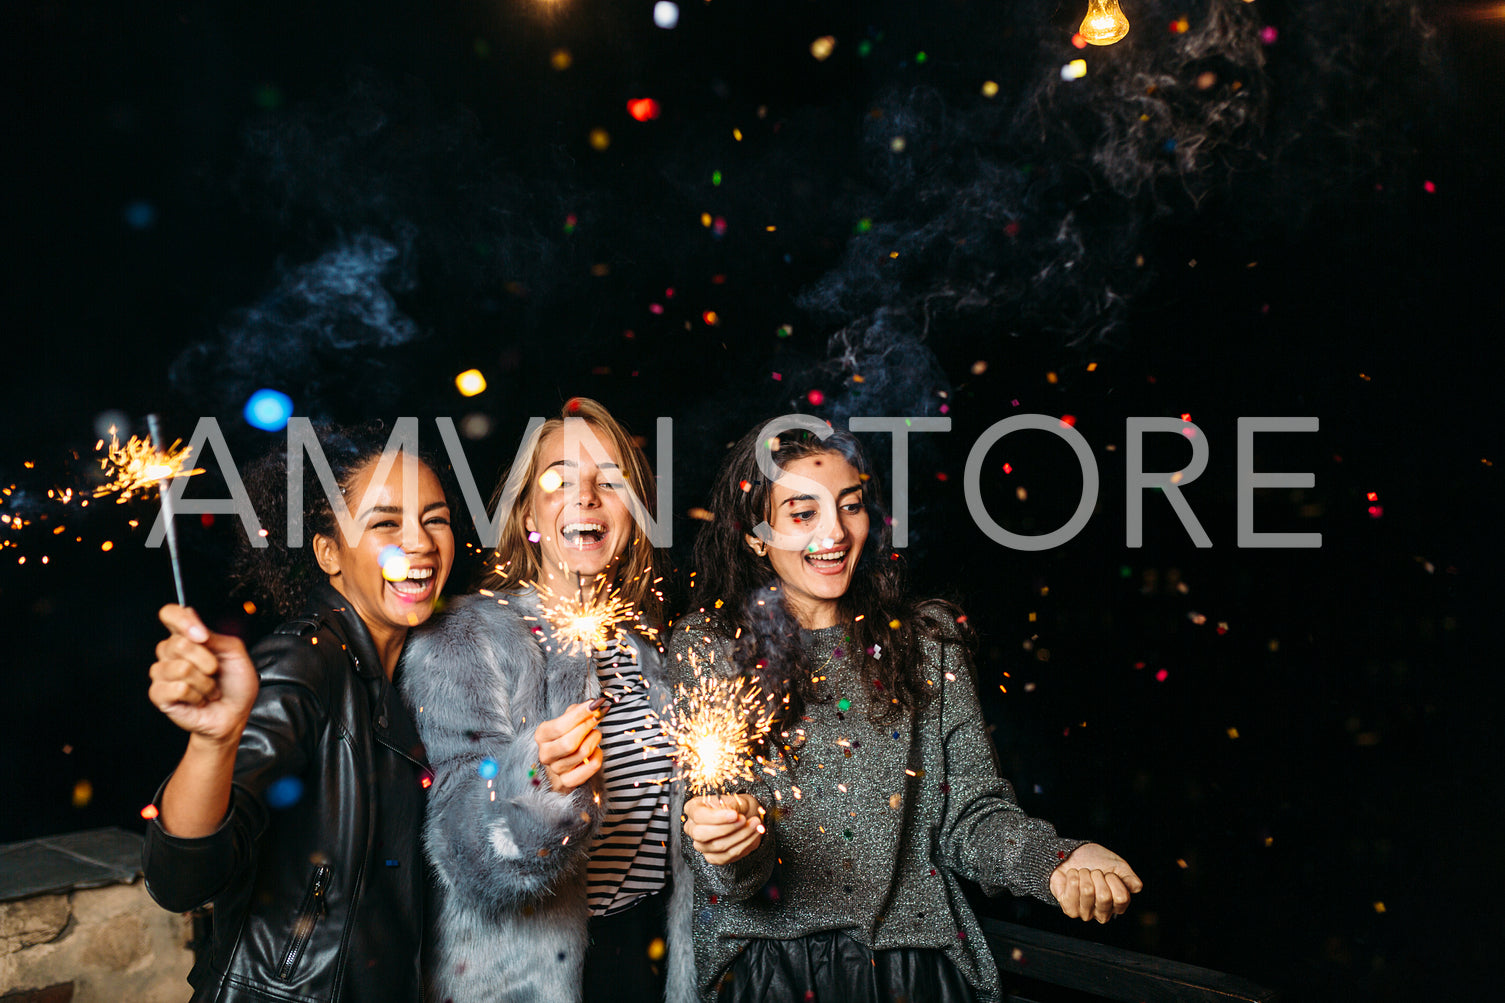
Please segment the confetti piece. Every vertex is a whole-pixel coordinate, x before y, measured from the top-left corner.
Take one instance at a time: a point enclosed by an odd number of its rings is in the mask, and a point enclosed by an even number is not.
[[[555,50],[551,53],[550,60],[551,66],[557,71],[563,71],[571,67],[573,61],[572,56],[569,50],[565,48],[560,48]]]
[[[279,431],[286,427],[289,418],[293,411],[293,401],[288,395],[274,389],[262,388],[251,394],[243,408],[243,415],[248,424],[264,431]]]
[[[983,96],[987,98],[994,98],[999,92],[999,86],[996,81],[988,80],[981,85],[980,91]]]
[[[832,54],[837,42],[834,36],[822,36],[811,42],[809,49],[812,56],[818,61],[825,61]]]
[[[485,391],[487,384],[483,374],[477,369],[469,369],[455,376],[455,384],[459,392],[466,397],[474,397]]]
[[[656,26],[662,29],[671,30],[677,26],[680,14],[678,5],[668,0],[659,0],[653,7],[653,19]]]
[[[661,113],[661,107],[658,101],[650,97],[630,99],[626,106],[629,115],[638,122],[645,122],[658,119]]]
[[[593,128],[589,134],[589,142],[593,149],[600,151],[604,151],[609,148],[611,140],[609,133],[603,128]]]

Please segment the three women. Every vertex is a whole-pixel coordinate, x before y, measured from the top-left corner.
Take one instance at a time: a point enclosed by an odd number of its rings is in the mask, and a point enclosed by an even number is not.
[[[1107,921],[1140,886],[1128,864],[1100,846],[1059,839],[1048,824],[1023,815],[996,769],[975,694],[966,627],[953,606],[913,598],[888,543],[871,471],[852,437],[773,429],[771,456],[781,475],[763,478],[756,452],[770,430],[750,432],[726,459],[696,551],[704,609],[680,620],[671,651],[712,655],[721,671],[756,675],[780,707],[768,760],[781,768],[731,797],[681,802],[665,782],[674,768],[658,725],[672,682],[651,636],[661,617],[652,553],[632,506],[655,498],[646,458],[604,408],[578,398],[536,433],[511,481],[516,497],[486,582],[408,640],[402,691],[417,727],[406,761],[433,764],[423,839],[442,899],[429,971],[441,1000],[689,999],[698,987],[705,997],[996,999],[997,974],[956,877],[1059,902],[1068,915]],[[200,982],[249,997],[292,989],[310,997],[413,998],[419,928],[419,872],[412,844],[423,783],[378,768],[370,791],[352,790],[332,734],[346,728],[381,759],[408,721],[387,685],[410,626],[426,621],[453,554],[453,539],[438,531],[437,479],[425,469],[424,501],[414,514],[378,500],[362,517],[394,515],[411,572],[392,583],[380,555],[392,527],[373,521],[353,544],[316,529],[314,553],[333,590],[316,611],[257,647],[263,696],[238,642],[208,634],[186,610],[163,610],[173,636],[159,649],[152,699],[194,734],[182,767],[167,786],[147,857],[154,895],[182,909],[214,896],[224,932]],[[635,627],[591,633],[577,613],[610,597],[637,615]],[[316,800],[268,821],[274,786],[297,776]],[[377,469],[353,464],[340,481],[350,499],[365,492]],[[376,840],[363,858],[352,850],[360,817]]]

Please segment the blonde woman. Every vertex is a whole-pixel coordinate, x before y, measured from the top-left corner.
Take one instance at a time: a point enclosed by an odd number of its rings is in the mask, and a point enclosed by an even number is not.
[[[682,799],[666,782],[673,768],[655,717],[671,699],[659,648],[651,635],[662,601],[654,589],[654,555],[642,521],[653,513],[654,476],[642,452],[604,406],[577,397],[533,435],[523,464],[506,478],[496,496],[516,498],[478,593],[464,598],[412,638],[403,689],[435,771],[424,838],[441,896],[431,982],[439,999],[478,1001],[691,1000],[694,992],[693,955],[688,936],[690,881],[677,847]],[[604,648],[571,643],[558,627],[559,610],[572,603],[599,601],[613,593],[642,615]]]

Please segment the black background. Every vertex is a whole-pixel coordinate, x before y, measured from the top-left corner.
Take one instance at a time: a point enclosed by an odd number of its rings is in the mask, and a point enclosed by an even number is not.
[[[1080,12],[1052,4],[686,3],[676,30],[655,28],[649,2],[22,4],[5,9],[5,387],[11,431],[0,448],[1,511],[28,523],[0,528],[0,605],[5,617],[0,841],[105,825],[133,826],[183,740],[144,700],[158,605],[172,597],[167,555],[142,546],[156,505],[49,500],[47,489],[89,489],[99,415],[114,410],[139,434],[149,410],[185,438],[200,416],[217,415],[240,462],[270,442],[238,416],[248,390],[275,385],[316,418],[489,415],[493,431],[465,445],[484,492],[527,424],[577,393],[599,398],[651,443],[656,416],[674,417],[675,555],[683,562],[720,449],[753,422],[777,413],[950,415],[953,431],[913,437],[910,560],[918,583],[961,600],[982,637],[979,677],[1003,764],[1028,810],[1121,851],[1148,885],[1125,918],[1089,930],[1036,903],[992,902],[995,914],[1247,976],[1301,999],[1464,998],[1500,934],[1494,867],[1493,577],[1500,548],[1498,357],[1502,21],[1489,6],[1253,3],[1128,4],[1132,35],[1113,49],[1077,52],[1068,41]],[[1094,519],[1069,544],[1036,554],[1003,549],[977,530],[961,497],[968,449],[989,426],[1012,413],[1071,414],[1102,472]],[[1147,496],[1144,547],[1124,542],[1124,419],[1187,414],[1210,444],[1209,469],[1184,491],[1215,546],[1197,550],[1162,498]],[[1081,476],[1061,442],[1027,432],[990,450],[980,488],[995,518],[1019,533],[1059,526],[1075,506]],[[398,319],[309,318],[308,303],[278,294],[312,261],[373,234],[398,249],[382,279]],[[1318,550],[1237,548],[1236,420],[1257,415],[1317,416],[1320,432],[1259,438],[1256,469],[1313,472],[1315,488],[1258,493],[1256,528],[1323,534]],[[1161,71],[1167,135],[1202,137],[1207,154],[1182,163],[1159,145],[1118,153],[1146,182],[1128,186],[1094,156],[1142,86],[1120,71],[1131,63]],[[181,522],[189,599],[225,630],[264,631],[224,589],[224,556],[239,526]],[[891,332],[894,353],[840,366],[826,338],[841,327]],[[1205,102],[1245,78],[1259,114],[1222,136]],[[1173,435],[1149,438],[1147,467],[1170,471],[1190,456]],[[1035,271],[1061,246],[1068,218],[1086,247],[1066,269]],[[1208,50],[1189,60],[1168,23],[1183,13]],[[487,393],[464,401],[452,377],[473,365],[487,374]],[[658,121],[633,122],[624,106],[647,95],[662,104]],[[1084,81],[1058,82],[1057,67],[1080,56],[1092,67]],[[1238,49],[1264,23],[1280,30],[1274,45]],[[1200,99],[1185,77],[1210,69],[1219,83]],[[812,38],[837,37],[830,60],[811,58]],[[818,294],[851,277],[836,309]],[[213,470],[189,494],[220,495]],[[1241,28],[1198,35],[1219,17]],[[989,168],[1003,181],[968,189]]]

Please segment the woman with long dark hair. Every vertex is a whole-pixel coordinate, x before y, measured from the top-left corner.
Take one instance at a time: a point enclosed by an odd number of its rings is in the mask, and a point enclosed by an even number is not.
[[[680,800],[667,782],[674,769],[657,719],[671,699],[655,635],[660,606],[653,549],[642,521],[654,512],[654,478],[643,452],[603,406],[575,397],[525,445],[523,461],[498,485],[497,497],[512,504],[478,593],[457,601],[410,643],[403,690],[433,763],[435,777],[424,838],[441,896],[431,980],[437,997],[458,1003],[691,1000],[695,991],[687,912],[692,883],[678,848]],[[591,639],[575,635],[571,617],[612,600],[637,617]]]
[[[791,421],[753,430],[732,448],[711,491],[715,520],[703,527],[695,546],[699,611],[680,618],[669,646],[672,656],[710,670],[755,677],[777,711],[759,781],[729,797],[692,799],[684,826],[697,879],[695,939],[702,992],[705,1000],[998,1000],[998,972],[957,879],[970,878],[992,895],[1006,889],[1058,904],[1068,916],[1105,921],[1124,910],[1142,884],[1125,861],[1097,844],[1058,838],[1050,824],[1024,815],[998,771],[975,691],[971,630],[955,605],[913,596],[890,540],[874,473],[853,436]]]
[[[236,574],[248,594],[290,619],[248,652],[240,639],[209,631],[191,608],[169,604],[159,614],[171,635],[158,645],[149,698],[190,737],[181,764],[160,790],[145,842],[144,865],[148,890],[166,908],[183,911],[213,902],[213,940],[190,975],[195,1001],[420,1001],[425,873],[418,845],[427,775],[423,747],[391,682],[410,627],[429,618],[452,565],[454,546],[448,498],[434,467],[406,452],[387,452],[381,431],[320,428],[317,437],[353,524],[338,517],[311,464],[305,465],[302,518],[308,545],[287,546],[287,456],[280,450],[249,469],[244,485],[265,527],[265,546],[242,542]]]

